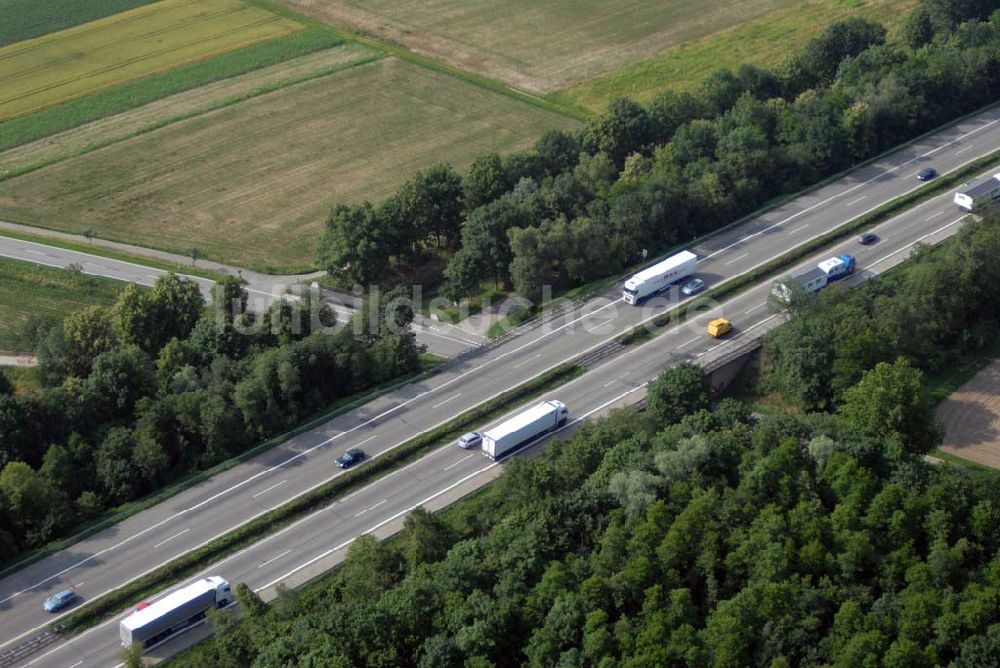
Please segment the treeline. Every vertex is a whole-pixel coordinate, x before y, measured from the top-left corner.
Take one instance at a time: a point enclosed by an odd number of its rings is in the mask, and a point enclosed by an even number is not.
[[[331,214],[319,247],[319,262],[333,274],[362,285],[379,281],[388,271],[415,272],[435,246],[447,250],[445,294],[455,299],[477,292],[484,280],[513,287],[522,295],[536,300],[543,284],[570,285],[613,274],[641,260],[643,248],[654,254],[736,220],[778,195],[792,193],[955,118],[995,101],[1000,93],[1000,14],[985,20],[995,1],[924,0],[905,18],[899,42],[887,43],[883,26],[857,18],[834,23],[775,71],[743,65],[736,73],[718,70],[694,93],[667,92],[645,106],[621,98],[579,131],[545,133],[532,150],[507,156],[481,155],[463,177],[445,165],[419,173],[380,205],[338,206]]]
[[[246,311],[247,294],[237,279],[227,279],[215,285],[213,302],[227,307],[208,310],[196,283],[168,274],[147,291],[131,284],[112,307],[92,306],[73,313],[55,327],[39,332],[38,353],[43,390],[16,396],[9,381],[0,373],[0,559],[8,559],[66,533],[68,529],[108,508],[142,496],[193,470],[208,467],[243,451],[261,439],[284,431],[338,399],[419,369],[419,349],[407,327],[413,311],[393,308],[373,316],[365,309],[361,328],[335,327],[335,313],[309,292],[296,301],[279,301],[258,318]]]
[[[762,382],[805,410],[829,409],[837,405],[867,370],[879,363],[904,358],[916,368],[939,372],[960,358],[997,341],[1000,314],[1000,217],[966,225],[951,241],[939,247],[920,247],[891,279],[868,281],[852,290],[837,284],[817,294],[801,294],[792,305],[794,317],[789,323],[771,332],[765,340]]]
[[[920,385],[906,382],[912,370],[900,363],[866,373],[835,414],[774,414],[755,421],[744,404],[727,398],[709,412],[708,388],[699,368],[689,365],[666,371],[650,388],[650,407],[645,415],[624,411],[587,426],[565,443],[554,439],[537,458],[514,460],[487,490],[441,515],[413,511],[398,538],[380,543],[368,535],[356,539],[339,569],[302,592],[282,591],[274,604],[265,607],[243,584],[237,589],[245,620],[213,613],[214,637],[181,659],[184,666],[415,666],[430,668],[505,666],[571,667],[729,666],[993,666],[1000,660],[1000,491],[995,477],[926,464],[920,457],[930,445],[920,432],[930,427],[930,408]],[[887,428],[882,415],[869,409],[868,390],[874,385],[893,389],[906,420]]]

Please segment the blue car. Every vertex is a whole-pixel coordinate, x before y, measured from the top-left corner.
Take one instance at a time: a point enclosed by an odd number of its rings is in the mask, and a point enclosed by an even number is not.
[[[350,467],[362,461],[365,457],[365,453],[361,450],[357,448],[352,448],[347,451],[338,457],[335,461],[338,467],[345,469]]]
[[[77,596],[74,590],[70,589],[66,589],[51,596],[45,601],[43,607],[46,612],[56,612],[70,605],[77,600]]]

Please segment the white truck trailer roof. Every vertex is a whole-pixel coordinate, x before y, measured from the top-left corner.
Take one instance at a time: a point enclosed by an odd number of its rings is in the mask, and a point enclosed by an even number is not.
[[[551,413],[555,409],[563,406],[562,402],[554,400],[541,403],[514,416],[500,424],[484,432],[484,438],[488,437],[496,441],[502,439],[505,435],[516,432],[533,423],[545,416]]]
[[[214,592],[224,581],[223,577],[211,576],[198,581],[174,592],[146,607],[131,614],[122,620],[121,624],[131,631],[141,628],[178,607],[208,592]]]
[[[692,260],[696,260],[697,256],[692,252],[685,250],[643,270],[632,276],[625,284],[625,288],[634,290],[638,286],[663,274]]]

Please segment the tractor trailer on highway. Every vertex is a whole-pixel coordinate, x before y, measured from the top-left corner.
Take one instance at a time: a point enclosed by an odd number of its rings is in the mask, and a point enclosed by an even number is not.
[[[847,253],[839,256],[822,261],[815,267],[796,272],[776,283],[772,290],[772,294],[782,300],[787,301],[791,298],[790,282],[796,282],[802,285],[808,292],[816,292],[832,282],[852,274],[855,268],[855,258]]]
[[[954,203],[959,207],[971,213],[1000,199],[1000,173],[975,179],[963,185],[954,196]]]
[[[482,434],[482,453],[495,460],[526,444],[535,438],[564,424],[568,416],[568,410],[564,403],[556,400],[543,402],[512,417]]]
[[[220,576],[210,576],[193,583],[168,595],[162,599],[131,613],[120,622],[120,637],[122,645],[127,647],[137,643],[147,647],[167,638],[204,618],[209,609],[226,607],[233,599],[229,583]]]
[[[625,282],[623,292],[623,298],[626,303],[634,305],[646,298],[664,289],[673,283],[689,276],[694,273],[697,263],[697,256],[689,251],[682,251],[634,275]]]

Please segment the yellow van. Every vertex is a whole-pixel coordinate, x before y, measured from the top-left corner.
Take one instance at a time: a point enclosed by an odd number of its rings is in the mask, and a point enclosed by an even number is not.
[[[707,330],[710,335],[715,338],[719,338],[731,331],[732,327],[731,323],[727,320],[723,318],[719,318],[711,321],[708,324]]]

